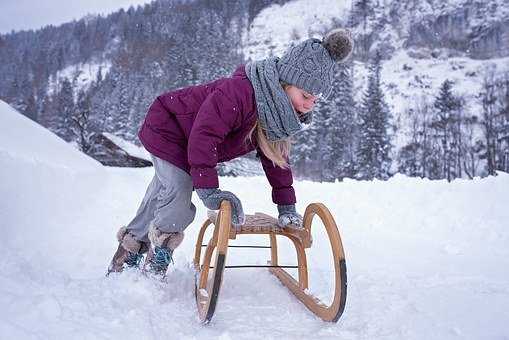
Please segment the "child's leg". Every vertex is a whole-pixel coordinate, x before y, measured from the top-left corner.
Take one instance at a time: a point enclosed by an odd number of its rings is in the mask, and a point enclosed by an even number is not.
[[[152,156],[155,171],[155,175],[148,187],[141,203],[135,216],[127,226],[127,230],[138,240],[142,242],[149,242],[148,235],[150,225],[153,225],[162,232],[167,233],[171,233],[182,232],[194,219],[196,208],[191,201],[192,191],[193,186],[191,178],[185,171],[162,159]]]
[[[121,271],[125,263],[134,266],[139,262],[140,254],[148,250],[150,244],[150,250],[146,260],[150,263],[151,269],[155,272],[164,273],[171,259],[173,251],[182,242],[184,235],[182,231],[194,220],[196,209],[191,200],[193,186],[191,178],[186,172],[166,161],[152,156],[155,171],[155,175],[148,187],[141,203],[133,220],[118,232],[119,246],[108,271]]]
[[[154,213],[154,218],[150,225],[148,233],[148,238],[150,241],[150,249],[145,262],[145,268],[148,267],[151,272],[164,275],[169,264],[172,260],[173,251],[178,247],[183,240],[184,236],[183,230],[195,219],[196,208],[191,201],[192,191],[193,187],[191,177],[184,171],[168,162],[153,156],[153,160],[156,176],[161,184],[161,188],[156,195],[157,201]]]
[[[147,252],[150,243],[147,236],[150,223],[153,220],[157,202],[157,194],[161,186],[157,177],[155,175],[148,187],[141,203],[133,220],[126,226],[121,228],[117,233],[117,237],[119,244],[108,269],[108,273],[113,272],[118,272],[122,271],[125,265],[132,267],[137,267],[141,259],[141,254]]]
[[[185,171],[162,159],[152,156],[156,176],[161,186],[156,196],[157,200],[154,213],[153,225],[163,233],[173,233],[182,232],[193,222],[196,212],[196,207],[191,201],[193,186],[191,177]]]
[[[153,221],[158,203],[158,194],[162,188],[162,186],[157,176],[155,174],[147,189],[144,197],[137,211],[135,216],[132,220],[126,227],[129,232],[139,241],[148,243],[149,241],[147,236],[150,224]]]

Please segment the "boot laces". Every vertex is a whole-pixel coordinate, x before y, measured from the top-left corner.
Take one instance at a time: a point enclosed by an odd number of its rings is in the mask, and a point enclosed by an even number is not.
[[[151,260],[151,265],[152,269],[158,272],[165,271],[170,263],[173,263],[173,259],[172,256],[173,250],[164,247],[156,246],[154,250],[154,255],[152,259]]]
[[[128,251],[128,255],[125,261],[126,264],[130,267],[138,267],[143,257],[143,255],[139,253],[129,252]]]

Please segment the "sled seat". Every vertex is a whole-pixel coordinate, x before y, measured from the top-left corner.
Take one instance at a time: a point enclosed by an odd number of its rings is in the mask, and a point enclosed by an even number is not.
[[[299,239],[303,244],[305,248],[311,247],[312,243],[311,234],[304,228],[296,228],[291,226],[289,227],[283,228],[278,225],[278,220],[271,216],[257,211],[254,215],[246,215],[245,222],[242,226],[236,227],[230,226],[229,239],[236,239],[236,235],[249,234],[260,234],[291,235]],[[208,218],[211,223],[216,224],[218,215],[217,211],[208,210]]]
[[[208,211],[208,217],[200,229],[195,248],[194,266],[195,270],[195,296],[200,319],[203,323],[207,323],[211,320],[216,307],[223,276],[224,269],[228,268],[259,267],[266,267],[313,313],[325,321],[337,322],[343,313],[346,301],[347,283],[345,256],[338,229],[334,220],[328,209],[321,203],[310,203],[304,212],[302,229],[294,226],[280,227],[276,218],[263,213],[256,213],[252,215],[246,215],[245,223],[241,226],[235,227],[231,226],[231,207],[229,201],[222,201],[219,212],[213,211]],[[317,214],[322,221],[329,239],[333,256],[332,260],[335,273],[334,297],[330,306],[324,303],[310,293],[308,289],[308,269],[305,249],[312,247],[311,227],[313,218]],[[228,247],[270,248],[271,256],[266,266],[226,266],[226,258]],[[282,266],[278,264],[277,236],[283,236],[291,240],[295,247],[297,256],[297,266]],[[269,236],[270,246],[229,246],[229,240],[244,234],[265,234]],[[203,243],[205,233],[209,226],[214,226],[213,235],[207,243]],[[298,268],[298,280],[292,277],[284,268]],[[202,256],[202,247],[206,250]]]

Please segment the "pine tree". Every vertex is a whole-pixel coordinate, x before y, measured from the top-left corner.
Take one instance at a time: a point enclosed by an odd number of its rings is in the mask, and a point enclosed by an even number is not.
[[[37,121],[37,104],[34,95],[35,88],[34,90],[33,84],[30,80],[28,75],[24,75],[21,84],[20,92],[18,94],[18,99],[15,104],[16,109],[18,110],[26,116],[35,121]]]
[[[333,181],[337,179],[341,180],[346,177],[354,178],[354,150],[355,128],[355,104],[353,96],[353,76],[352,63],[338,65],[338,71],[333,84],[333,90],[331,94],[331,101],[323,107],[324,114],[327,118],[325,122],[326,132],[323,138],[327,147],[324,151],[324,180]]]
[[[313,111],[313,116],[311,124],[303,126],[305,128],[293,137],[294,143],[292,149],[292,167],[295,171],[296,176],[314,180],[323,180],[323,157],[326,146],[324,136],[326,126],[324,113],[321,109],[322,104],[318,102]]]
[[[398,154],[397,163],[398,161],[398,173],[402,173],[412,177],[423,176],[421,171],[422,167],[421,159],[424,152],[424,147],[422,143],[421,132],[422,124],[421,117],[414,108],[410,108],[406,111],[411,123],[410,128],[411,138],[409,143],[401,148]]]
[[[72,137],[71,126],[71,117],[74,111],[75,106],[74,101],[73,88],[71,83],[68,78],[63,78],[61,82],[60,90],[53,96],[53,100],[55,104],[54,108],[55,112],[55,118],[53,126],[54,130],[53,131],[62,138],[67,141],[70,141]]]
[[[464,152],[461,160],[462,162],[464,171],[468,178],[472,179],[477,175],[479,164],[481,159],[480,155],[485,149],[484,145],[481,141],[476,139],[476,132],[479,121],[478,117],[474,115],[474,116],[465,118],[464,131]]]
[[[333,146],[330,144],[329,140],[331,132],[329,131],[330,125],[329,121],[330,119],[330,110],[324,110],[323,102],[315,105],[314,112],[313,125],[309,130],[309,138],[306,142],[313,145],[311,157],[311,163],[309,168],[310,174],[310,178],[321,182],[324,181],[330,181],[334,179],[327,173],[330,173],[330,165],[329,161]]]
[[[499,151],[497,157],[497,169],[504,172],[509,173],[509,73],[507,73],[501,87],[499,98],[501,103],[499,112],[498,133]]]
[[[362,106],[359,112],[359,144],[357,152],[357,172],[356,176],[361,179],[386,179],[390,177],[390,169],[392,161],[390,157],[390,152],[392,147],[390,135],[391,126],[389,120],[391,115],[384,99],[384,95],[381,86],[381,54],[377,51],[369,68],[369,72],[367,89],[364,93],[362,101]]]
[[[483,88],[480,94],[483,109],[482,114],[481,124],[483,128],[483,139],[484,153],[482,158],[486,160],[486,170],[489,175],[495,175],[497,170],[505,171],[509,171],[509,75],[506,75],[505,80],[497,80],[494,73],[490,72],[484,79]]]
[[[439,152],[434,155],[437,163],[441,164],[441,173],[440,178],[446,178],[449,182],[454,178],[459,177],[460,173],[458,163],[458,155],[461,143],[458,136],[461,134],[461,118],[459,112],[461,108],[461,102],[452,92],[452,87],[453,83],[447,78],[440,87],[438,96],[436,97],[433,105],[435,109],[435,115],[431,125],[433,132],[433,136],[438,146]]]
[[[108,82],[111,87],[111,91],[107,95],[103,108],[106,122],[105,127],[106,131],[117,135],[127,139],[129,128],[128,123],[130,110],[129,106],[131,102],[130,94],[128,86],[128,79],[126,75],[122,73],[119,65],[116,68],[111,70],[108,76]]]

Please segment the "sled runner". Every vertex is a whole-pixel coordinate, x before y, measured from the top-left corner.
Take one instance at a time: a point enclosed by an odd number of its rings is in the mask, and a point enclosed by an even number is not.
[[[216,308],[225,268],[266,267],[312,312],[325,321],[337,322],[343,313],[346,300],[347,286],[346,263],[340,235],[334,219],[325,205],[318,203],[309,204],[303,217],[303,228],[299,229],[287,227],[283,228],[279,227],[275,218],[262,213],[247,215],[244,225],[236,229],[231,226],[231,207],[229,201],[223,201],[218,212],[209,211],[209,216],[202,226],[198,235],[195,249],[194,266],[196,271],[195,282],[195,296],[200,319],[204,323],[208,323],[211,319]],[[335,275],[334,296],[331,304],[327,305],[308,292],[308,269],[305,249],[312,246],[311,228],[313,218],[316,214],[322,221],[328,236],[332,250]],[[266,266],[226,266],[227,247],[270,248],[271,256]],[[277,235],[284,236],[290,239],[295,247],[297,255],[297,266],[278,266]],[[229,240],[243,234],[268,234],[271,246],[229,246]],[[203,244],[203,240],[207,227],[214,225],[213,234],[207,244]],[[294,279],[284,268],[298,268],[298,280]],[[205,250],[202,257],[202,246]]]

